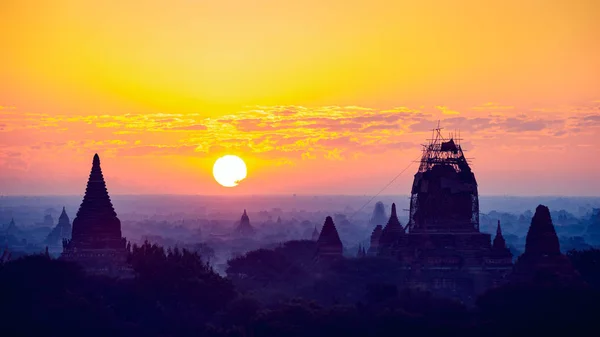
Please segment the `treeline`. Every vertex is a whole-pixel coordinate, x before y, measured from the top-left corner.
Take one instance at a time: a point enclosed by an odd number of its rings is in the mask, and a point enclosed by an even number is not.
[[[600,250],[573,252],[568,255],[589,285],[581,287],[524,285],[503,287],[489,292],[479,298],[475,307],[466,307],[452,300],[436,298],[427,293],[399,289],[382,279],[364,285],[363,296],[352,303],[328,303],[306,299],[290,298],[274,301],[264,301],[254,289],[278,288],[285,285],[301,292],[302,282],[293,282],[294,278],[305,277],[301,268],[311,247],[305,242],[292,242],[274,250],[252,252],[230,262],[230,271],[234,281],[216,274],[198,253],[182,249],[167,250],[148,243],[132,249],[130,258],[136,277],[129,280],[115,280],[99,277],[86,276],[77,265],[53,259],[45,255],[28,256],[0,265],[0,336],[318,336],[465,336],[598,335],[597,319],[599,296]],[[362,274],[368,266],[340,265],[337,272],[349,275]],[[335,287],[345,287],[354,282],[359,285],[348,289],[358,289],[363,287],[362,281],[351,279],[338,282]],[[244,266],[243,261],[250,257],[252,264]],[[253,272],[260,264],[259,278]],[[327,274],[311,276],[327,279]],[[249,276],[255,278],[244,283]],[[291,254],[292,251],[307,253]]]

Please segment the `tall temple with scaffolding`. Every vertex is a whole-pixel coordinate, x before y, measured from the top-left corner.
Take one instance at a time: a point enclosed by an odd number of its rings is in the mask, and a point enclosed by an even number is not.
[[[477,182],[460,145],[460,138],[444,138],[439,127],[433,131],[433,135],[428,144],[424,146],[419,168],[415,175],[411,191],[409,221],[405,227],[398,221],[395,204],[390,219],[380,234],[376,255],[398,259],[403,263],[407,272],[407,286],[427,289],[440,295],[462,298],[466,300],[472,299],[490,287],[502,283],[513,269],[512,256],[505,244],[499,223],[494,245],[490,234],[479,232],[479,206]]]

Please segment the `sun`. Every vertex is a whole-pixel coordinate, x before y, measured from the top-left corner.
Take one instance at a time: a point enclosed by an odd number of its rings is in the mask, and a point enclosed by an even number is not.
[[[213,175],[216,181],[221,185],[225,187],[234,187],[238,185],[240,181],[246,178],[247,172],[246,164],[244,162],[240,157],[233,155],[226,155],[219,158],[215,161],[213,168]]]

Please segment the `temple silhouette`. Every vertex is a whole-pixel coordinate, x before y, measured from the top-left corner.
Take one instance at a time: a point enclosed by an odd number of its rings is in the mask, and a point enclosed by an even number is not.
[[[499,224],[496,236],[492,245],[491,235],[479,232],[479,206],[477,182],[465,156],[459,139],[445,139],[441,133],[441,128],[433,130],[433,136],[428,144],[424,146],[418,170],[415,175],[411,191],[409,221],[404,227],[398,219],[395,203],[392,210],[389,220],[382,230],[375,228],[370,241],[376,243],[376,252],[370,248],[371,255],[396,259],[402,263],[407,275],[405,282],[407,287],[427,289],[439,295],[459,298],[471,302],[475,297],[491,287],[505,282],[513,269],[512,256],[504,241]]]
[[[499,221],[493,242],[490,234],[479,232],[479,206],[477,182],[458,139],[445,139],[437,127],[430,142],[424,148],[418,171],[415,175],[411,191],[409,223],[403,227],[397,216],[396,205],[392,203],[392,210],[387,224],[382,228],[378,224],[373,230],[370,242],[369,255],[396,259],[401,262],[407,275],[403,285],[408,287],[426,289],[439,295],[457,298],[469,302],[490,288],[509,282],[533,282],[539,270],[553,271],[567,278],[576,276],[566,257],[560,253],[558,240],[547,207],[539,206],[532,221],[527,240],[527,250],[513,267],[512,256],[502,235],[501,225]]]
[[[245,209],[244,210],[239,223],[237,227],[235,228],[234,232],[237,236],[244,237],[250,237],[255,235],[256,233],[256,229],[250,224],[250,220]]]
[[[438,127],[428,145],[424,146],[422,157],[412,186],[408,224],[404,225],[399,220],[395,203],[386,222],[384,205],[378,202],[369,223],[373,228],[368,249],[361,243],[356,254],[358,258],[386,258],[400,262],[404,275],[397,284],[409,288],[426,289],[438,295],[457,298],[470,303],[479,295],[491,288],[510,282],[536,282],[540,280],[577,281],[578,276],[570,262],[560,251],[559,242],[548,208],[541,205],[537,208],[527,235],[525,251],[513,266],[513,257],[505,242],[499,220],[494,238],[490,234],[479,232],[479,206],[477,182],[458,140],[444,138]],[[83,200],[71,227],[64,207],[57,225],[46,239],[48,243],[63,240],[63,250],[61,259],[78,263],[90,274],[100,274],[115,277],[129,277],[133,275],[127,263],[128,245],[121,232],[121,224],[111,202],[100,166],[100,160],[97,154],[93,158],[92,168]],[[315,263],[326,265],[344,258],[344,248],[332,216],[327,216],[320,231],[314,228],[311,239],[316,242]],[[256,234],[245,209],[233,233],[244,238]],[[16,228],[13,220],[7,230]]]
[[[545,283],[549,282],[561,284],[570,284],[579,282],[579,276],[572,265],[568,258],[560,252],[560,247],[559,242],[551,217],[548,207],[539,204],[536,210],[526,237],[526,241],[525,252],[518,259],[515,264],[514,272],[511,276],[511,280],[515,282],[530,282]]]
[[[75,262],[82,266],[88,274],[100,274],[115,277],[129,277],[133,275],[127,263],[127,241],[121,234],[121,224],[114,209],[109,196],[101,169],[99,156],[96,154],[93,159],[92,167],[84,197],[78,212],[73,222],[71,239],[64,239],[61,259]]]
[[[343,245],[340,238],[337,230],[331,216],[327,216],[317,241],[317,253],[316,257],[317,261],[322,262],[330,262],[338,259],[343,257]]]
[[[63,240],[67,239],[71,239],[72,228],[71,227],[71,223],[64,206],[57,224],[48,235],[45,241],[46,244],[50,246],[60,246]]]

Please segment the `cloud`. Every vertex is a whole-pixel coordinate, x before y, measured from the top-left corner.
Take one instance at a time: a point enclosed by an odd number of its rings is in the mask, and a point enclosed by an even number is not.
[[[176,131],[202,131],[207,129],[208,128],[204,125],[196,124],[196,125],[182,126],[176,127],[172,127],[165,130]]]
[[[453,110],[449,109],[448,107],[442,106],[437,106],[436,108],[440,110],[444,115],[459,115],[460,113],[460,112]]]
[[[117,154],[121,156],[136,156],[157,155],[161,156],[184,155],[193,155],[197,148],[197,146],[189,145],[183,145],[179,146],[135,146],[133,147],[120,149]]]
[[[380,110],[353,106],[330,106],[314,107],[290,106],[259,106],[212,119],[200,114],[178,114],[172,113],[108,115],[93,116],[4,113],[0,117],[0,129],[4,128],[2,137],[11,140],[6,145],[10,147],[23,146],[27,151],[90,150],[106,151],[125,156],[217,155],[234,152],[263,159],[280,161],[310,159],[341,160],[353,158],[357,155],[420,149],[419,144],[429,137],[431,131],[439,122],[445,133],[459,130],[466,139],[492,140],[504,134],[522,134],[535,139],[552,136],[556,137],[583,132],[593,126],[600,126],[600,114],[595,106],[572,108],[568,110],[555,109],[535,110],[520,110],[510,106],[487,103],[480,106],[464,110],[458,115],[447,111],[454,111],[442,105],[416,109],[401,107]]]

